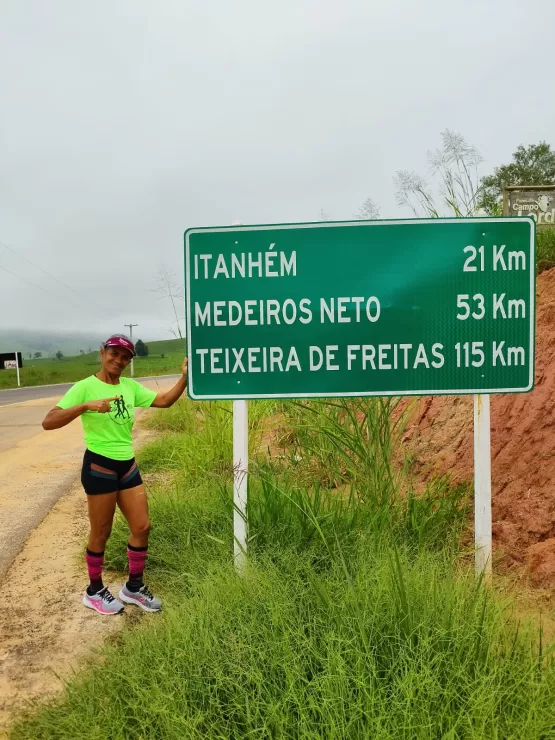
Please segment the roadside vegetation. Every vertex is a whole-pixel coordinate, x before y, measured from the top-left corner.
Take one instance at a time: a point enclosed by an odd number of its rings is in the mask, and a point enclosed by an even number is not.
[[[536,256],[537,274],[555,267],[555,228],[547,227],[537,229],[536,248]]]
[[[301,402],[250,402],[249,561],[241,578],[232,565],[232,404],[179,402],[171,409],[153,413],[150,423],[160,435],[140,453],[140,463],[149,485],[154,530],[149,555],[149,582],[166,601],[163,615],[141,615],[136,626],[119,633],[86,670],[71,678],[62,697],[39,709],[35,708],[12,729],[12,740],[112,738],[126,740],[238,738],[477,738],[555,738],[555,668],[552,651],[538,631],[517,618],[513,603],[474,577],[469,522],[471,499],[469,489],[439,479],[417,493],[401,454],[404,419],[394,399]],[[124,572],[126,531],[119,519],[107,551],[108,567]]]

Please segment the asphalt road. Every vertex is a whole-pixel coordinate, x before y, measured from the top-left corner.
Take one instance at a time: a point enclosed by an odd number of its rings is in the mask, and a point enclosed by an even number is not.
[[[63,384],[59,384],[39,386],[35,386],[13,389],[0,390],[0,406],[8,405],[32,400],[55,397],[61,398],[74,383],[67,383]],[[137,382],[154,381],[161,381],[165,382],[172,379],[178,379],[180,375],[168,375],[166,376],[157,376],[145,378],[136,378]]]

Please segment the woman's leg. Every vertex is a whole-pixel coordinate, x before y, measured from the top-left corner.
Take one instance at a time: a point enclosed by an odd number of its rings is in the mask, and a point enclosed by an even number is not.
[[[148,539],[151,526],[148,514],[148,503],[144,484],[121,491],[118,495],[118,504],[129,525],[130,534],[127,551],[129,567],[129,578],[126,585],[129,590],[136,592],[144,585],[143,578],[148,549]]]
[[[120,599],[127,603],[134,603],[146,611],[161,611],[161,601],[157,599],[144,587],[143,578],[148,549],[148,539],[151,527],[148,511],[148,503],[144,485],[141,484],[132,488],[118,491],[118,504],[129,525],[130,535],[127,552],[129,565],[129,579],[120,592]]]
[[[119,507],[128,523],[131,534],[130,533],[129,544],[134,547],[139,548],[148,546],[148,540],[151,527],[148,509],[148,502],[144,485],[142,484],[131,488],[119,491],[117,501]]]
[[[86,557],[90,583],[83,597],[83,604],[103,615],[113,615],[123,612],[124,605],[112,596],[107,588],[103,587],[102,574],[105,546],[111,532],[117,499],[118,477],[116,462],[87,450],[84,455],[81,479],[87,498],[90,528]]]
[[[90,596],[103,588],[102,577],[102,570],[105,546],[111,532],[117,497],[117,492],[87,496],[90,527],[86,558],[89,573],[90,583],[88,590]]]
[[[111,493],[90,495],[87,496],[90,530],[88,542],[88,549],[95,551],[103,551],[111,532],[117,499],[118,493],[116,491]]]

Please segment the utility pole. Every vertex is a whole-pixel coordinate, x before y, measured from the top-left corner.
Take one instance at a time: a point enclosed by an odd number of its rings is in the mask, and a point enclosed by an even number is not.
[[[132,342],[132,328],[138,326],[138,324],[133,324],[129,323],[131,324],[126,324],[123,326],[129,327],[129,337]],[[133,358],[132,358],[130,366],[131,368],[130,372],[132,379],[134,376],[134,362]]]

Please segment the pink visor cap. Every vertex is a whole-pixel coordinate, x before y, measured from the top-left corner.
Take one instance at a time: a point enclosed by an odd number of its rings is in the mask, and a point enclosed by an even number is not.
[[[136,356],[135,348],[133,343],[125,337],[117,335],[115,335],[108,338],[103,344],[103,348],[114,347],[119,347],[127,350],[134,356]]]

